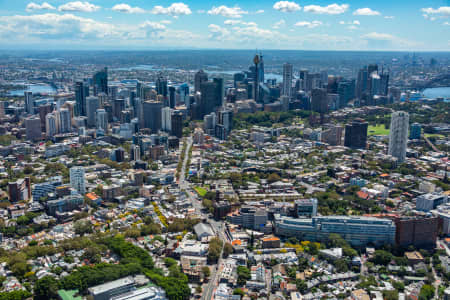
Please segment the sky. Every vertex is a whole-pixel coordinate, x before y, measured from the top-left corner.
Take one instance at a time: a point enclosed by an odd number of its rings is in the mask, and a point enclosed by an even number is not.
[[[221,0],[202,1],[198,0],[171,1],[161,0],[92,0],[88,1],[50,0],[42,1],[0,0],[0,49],[75,50],[101,50],[202,49],[279,49],[302,50],[363,50],[450,51],[450,0],[379,0],[375,1],[353,0],[338,2],[318,0],[296,1],[246,0],[237,1]]]

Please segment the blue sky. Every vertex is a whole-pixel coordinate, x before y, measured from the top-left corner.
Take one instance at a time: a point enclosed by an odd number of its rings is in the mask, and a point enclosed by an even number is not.
[[[450,0],[380,0],[376,1],[354,0],[339,2],[318,0],[300,1],[247,0],[239,1],[210,1],[188,0],[183,1],[113,0],[72,1],[68,0],[25,1],[21,0],[0,0],[0,42],[3,48],[40,49],[139,49],[192,48],[270,49],[328,50],[400,50],[423,51],[429,50],[448,51],[450,47]]]

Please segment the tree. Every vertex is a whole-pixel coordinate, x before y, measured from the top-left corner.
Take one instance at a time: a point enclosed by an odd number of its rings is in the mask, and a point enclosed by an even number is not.
[[[87,233],[91,233],[93,232],[93,228],[91,223],[89,221],[85,220],[78,220],[80,221],[76,221],[73,226],[74,228],[75,233],[80,235],[82,236]]]
[[[276,173],[271,173],[268,177],[268,179],[267,179],[269,183],[273,183],[281,180],[281,177]]]
[[[208,266],[204,266],[202,269],[202,272],[205,278],[209,278],[209,277],[211,273],[210,268]]]
[[[246,281],[250,279],[251,278],[251,274],[249,269],[243,266],[238,266],[237,270],[238,278],[237,283],[241,286],[245,285]]]
[[[209,264],[210,263],[216,263],[218,260],[219,259],[222,248],[223,243],[220,239],[216,238],[212,238],[210,241],[209,246],[208,256],[207,256]]]
[[[36,283],[34,287],[34,299],[37,300],[58,299],[58,293],[57,295],[58,287],[58,282],[53,277],[49,276],[46,276],[36,281]]]
[[[231,244],[229,243],[225,243],[223,253],[223,257],[226,258],[233,252],[233,248]]]
[[[435,292],[435,290],[433,286],[428,284],[424,284],[421,289],[419,295],[419,300],[428,300],[433,299]]]
[[[397,290],[393,290],[389,291],[390,290],[386,290],[384,291],[383,292],[383,296],[384,300],[397,300],[398,298],[398,294]]]
[[[391,260],[393,259],[393,255],[389,252],[384,250],[376,250],[372,259],[372,263],[373,262],[378,265],[388,265]]]
[[[242,299],[243,296],[244,298],[245,293],[244,292],[241,288],[237,288],[233,290],[233,295],[240,295]]]
[[[307,289],[307,285],[305,281],[303,280],[298,279],[295,281],[296,285],[298,291],[303,294],[305,293]]]

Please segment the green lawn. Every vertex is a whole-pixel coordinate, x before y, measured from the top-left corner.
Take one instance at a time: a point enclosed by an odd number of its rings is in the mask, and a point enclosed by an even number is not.
[[[376,126],[371,126],[373,125],[368,126],[368,134],[369,136],[374,135],[389,135],[389,129],[386,129],[384,125],[385,124],[379,124]]]
[[[441,134],[433,134],[425,133],[425,135],[424,133],[425,137],[429,138],[433,137],[438,138],[445,138],[445,136]]]
[[[202,197],[206,195],[207,191],[205,188],[199,187],[194,187],[194,190]]]

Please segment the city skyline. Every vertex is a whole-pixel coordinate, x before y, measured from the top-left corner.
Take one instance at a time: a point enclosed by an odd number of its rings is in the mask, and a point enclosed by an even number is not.
[[[243,49],[332,50],[375,50],[448,51],[450,44],[450,7],[448,1],[429,1],[425,4],[418,1],[401,1],[393,2],[345,1],[341,2],[309,1],[241,1],[234,3],[227,1],[213,1],[206,3],[195,1],[174,2],[170,1],[148,2],[141,0],[113,1],[100,0],[88,1],[29,1],[21,0],[13,3],[0,2],[0,39],[4,49],[70,49],[141,50],[182,48],[187,49]]]

